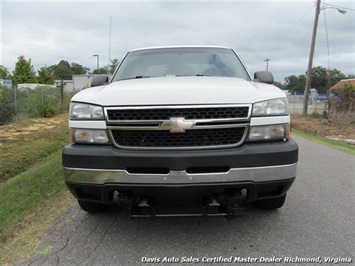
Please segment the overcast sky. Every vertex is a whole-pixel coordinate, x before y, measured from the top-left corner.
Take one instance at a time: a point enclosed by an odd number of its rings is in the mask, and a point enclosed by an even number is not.
[[[35,71],[41,67],[56,64],[61,60],[82,64],[92,71],[96,68],[96,58],[92,54],[99,54],[100,67],[108,64],[110,50],[110,58],[122,59],[128,50],[142,47],[176,45],[218,45],[231,47],[242,57],[250,73],[266,69],[265,59],[271,59],[269,66],[277,81],[284,82],[284,76],[304,74],[307,68],[315,10],[314,0],[282,1],[159,1],[104,1],[100,2],[88,1],[27,1],[1,0],[0,45],[1,50],[0,64],[12,71],[19,56],[24,55],[26,59],[31,58]],[[336,68],[347,75],[355,73],[355,37],[354,33],[355,21],[355,0],[346,0],[342,1],[326,1],[326,4],[340,6],[350,9],[344,16],[334,8],[328,8],[322,11],[319,20],[315,54],[313,66]],[[112,20],[111,27],[111,46],[109,41],[110,33],[110,16]],[[326,32],[328,32],[329,50],[328,54]]]

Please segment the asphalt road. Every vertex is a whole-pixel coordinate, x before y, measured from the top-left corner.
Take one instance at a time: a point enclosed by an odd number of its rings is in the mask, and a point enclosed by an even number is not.
[[[40,250],[52,247],[51,251],[45,256],[33,258],[23,265],[193,265],[187,261],[195,260],[200,265],[239,265],[238,258],[240,262],[247,261],[242,265],[257,265],[268,259],[270,263],[279,261],[281,265],[305,265],[303,259],[320,259],[323,264],[332,264],[325,261],[331,257],[335,263],[339,258],[351,258],[353,263],[343,263],[347,265],[354,265],[355,241],[354,202],[355,156],[294,136],[300,147],[300,158],[296,181],[289,192],[284,207],[276,211],[261,211],[249,205],[247,215],[231,221],[221,218],[171,218],[128,220],[128,206],[116,205],[104,214],[94,215],[83,212],[76,206],[70,209],[59,218],[44,241]],[[149,263],[142,262],[156,259],[161,262]],[[174,261],[179,263],[166,263],[164,259]],[[317,263],[307,263],[312,266]]]

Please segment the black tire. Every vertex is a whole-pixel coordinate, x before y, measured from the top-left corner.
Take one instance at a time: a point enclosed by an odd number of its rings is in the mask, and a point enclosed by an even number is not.
[[[78,203],[82,210],[83,210],[90,213],[102,212],[108,209],[109,206],[101,203],[86,201],[82,200],[78,200]]]
[[[258,208],[266,210],[272,210],[280,208],[283,206],[286,199],[286,194],[282,195],[284,196],[273,198],[265,199],[256,201],[256,203],[255,203]]]

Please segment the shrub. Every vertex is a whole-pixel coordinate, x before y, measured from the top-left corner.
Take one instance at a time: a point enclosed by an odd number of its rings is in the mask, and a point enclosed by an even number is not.
[[[330,103],[330,117],[332,121],[336,124],[344,124],[355,123],[355,87],[348,84],[341,89],[333,90],[334,96]]]
[[[25,114],[30,117],[51,117],[58,113],[60,108],[60,94],[58,88],[49,87],[43,86],[37,86],[34,90],[26,88],[18,91],[19,111]]]
[[[13,90],[6,87],[0,86],[0,125],[2,125],[12,121],[13,117],[15,116],[14,99]]]

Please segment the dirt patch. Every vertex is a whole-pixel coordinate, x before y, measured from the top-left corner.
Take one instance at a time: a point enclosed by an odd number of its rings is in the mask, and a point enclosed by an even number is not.
[[[69,142],[68,133],[68,114],[63,114],[50,118],[45,118],[25,119],[6,125],[0,126],[0,152],[2,160],[1,159],[0,176],[0,182],[4,181],[28,169],[33,165],[54,152],[59,150]]]
[[[14,122],[10,124],[6,125],[0,126],[0,139],[9,140],[13,140],[20,136],[24,136],[32,133],[38,131],[44,132],[47,130],[53,129],[68,119],[66,114],[62,115],[56,116],[52,118],[43,118],[23,119],[20,121]]]
[[[291,116],[291,127],[298,130],[314,135],[331,139],[341,140],[345,142],[350,143],[355,140],[355,124],[339,125],[334,124],[328,119],[322,117],[304,116]]]

